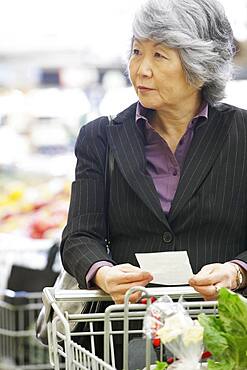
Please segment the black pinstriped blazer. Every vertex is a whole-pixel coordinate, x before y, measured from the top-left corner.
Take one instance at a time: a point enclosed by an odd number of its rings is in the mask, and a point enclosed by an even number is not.
[[[117,263],[129,263],[137,265],[135,252],[154,252],[180,250],[187,250],[195,273],[205,264],[216,262],[224,262],[237,257],[247,262],[247,130],[247,111],[231,106],[223,104],[219,107],[209,107],[209,118],[197,128],[183,167],[179,184],[168,217],[162,210],[159,199],[151,177],[147,175],[144,151],[144,138],[142,132],[135,123],[136,103],[117,116],[113,126],[108,126],[107,117],[101,117],[82,127],[75,148],[77,158],[76,179],[72,186],[71,201],[67,225],[63,233],[61,248],[62,259],[65,269],[76,277],[81,287],[85,287],[85,276],[92,264],[101,260],[108,260]],[[104,242],[105,235],[104,198],[104,176],[105,156],[107,141],[115,159],[114,171],[112,179],[109,211],[112,260],[106,253]]]

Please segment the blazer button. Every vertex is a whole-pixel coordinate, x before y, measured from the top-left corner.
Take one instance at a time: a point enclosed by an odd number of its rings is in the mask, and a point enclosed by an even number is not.
[[[166,232],[163,233],[163,239],[164,243],[168,244],[172,242],[173,240],[173,236],[171,232],[166,231]]]

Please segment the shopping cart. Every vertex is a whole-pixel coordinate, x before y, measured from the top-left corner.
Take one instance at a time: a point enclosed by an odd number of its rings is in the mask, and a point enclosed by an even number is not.
[[[23,370],[38,370],[51,369],[49,358],[48,348],[45,347],[40,344],[35,337],[35,323],[39,312],[42,306],[41,293],[37,293],[15,292],[7,290],[0,292],[0,370],[12,370],[16,369]]]
[[[111,301],[110,297],[101,291],[92,290],[70,291],[56,291],[52,288],[45,288],[43,297],[45,304],[55,312],[48,322],[48,334],[50,361],[55,370],[60,370],[64,363],[66,370],[116,370],[115,356],[119,348],[116,340],[117,336],[122,338],[122,344],[123,362],[122,369],[129,370],[129,353],[131,349],[129,346],[129,341],[133,336],[142,338],[143,334],[142,327],[143,320],[147,307],[151,302],[152,297],[159,297],[167,294],[173,299],[178,299],[182,294],[184,299],[183,304],[188,311],[191,317],[195,317],[202,312],[209,314],[217,314],[217,302],[203,301],[195,291],[190,287],[185,287],[177,288],[173,287],[163,288],[150,288],[136,287],[129,290],[126,295],[124,304],[110,304],[103,313],[81,314],[73,314],[73,312],[62,312],[59,307],[59,302],[84,300],[85,301]],[[146,303],[129,304],[129,297],[135,290],[140,290],[146,298]],[[145,338],[145,344],[146,370],[151,369],[151,350],[153,350],[151,339]],[[88,323],[88,328],[81,331],[71,332],[70,327],[71,322],[84,323]],[[96,354],[95,347],[95,341],[99,336],[103,337],[102,346],[103,357],[99,358]],[[90,347],[88,351],[81,345],[77,343],[79,337],[83,339],[87,336],[90,340]],[[165,352],[162,346],[158,349],[161,361]],[[101,323],[101,331],[99,328],[99,323]]]

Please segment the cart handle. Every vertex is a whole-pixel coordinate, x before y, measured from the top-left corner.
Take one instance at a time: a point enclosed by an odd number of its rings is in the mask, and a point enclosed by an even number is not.
[[[54,288],[44,288],[44,292],[45,296],[49,296],[52,300],[57,301],[79,301],[83,298],[83,301],[113,301],[110,295],[101,290],[90,289],[62,290],[58,290]],[[182,295],[186,298],[197,298],[201,295],[192,288],[193,287],[187,286],[182,286],[180,287],[159,287],[145,288],[145,296],[151,296],[160,297],[164,295],[168,295],[172,298],[178,298]]]

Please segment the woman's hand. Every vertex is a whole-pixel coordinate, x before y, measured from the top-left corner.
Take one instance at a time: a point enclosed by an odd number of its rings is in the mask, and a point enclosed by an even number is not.
[[[223,264],[219,263],[210,264],[203,266],[201,270],[189,280],[189,284],[204,297],[205,300],[213,300],[217,298],[218,291],[221,287],[225,287],[231,289],[235,289],[237,284],[237,270],[233,262],[227,262]]]
[[[101,267],[97,272],[94,279],[95,284],[100,288],[110,295],[115,303],[124,303],[124,296],[127,290],[132,287],[139,285],[140,286],[146,286],[153,279],[152,275],[148,272],[142,271],[141,269],[130,264],[122,264],[111,267],[107,266]],[[130,296],[130,301],[133,303],[138,301],[141,297],[141,293],[137,292]]]

